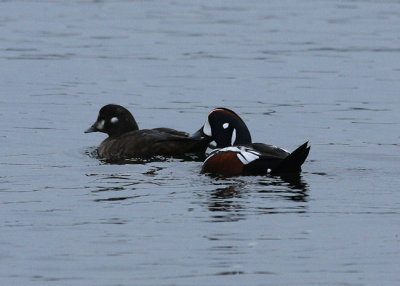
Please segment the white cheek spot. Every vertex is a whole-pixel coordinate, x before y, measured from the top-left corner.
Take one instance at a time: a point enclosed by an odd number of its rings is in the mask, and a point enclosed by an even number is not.
[[[231,145],[234,145],[234,143],[236,140],[236,129],[233,129],[231,140]]]
[[[96,126],[97,129],[99,130],[103,130],[105,122],[105,120],[101,120]]]
[[[223,126],[224,129],[227,129],[229,127],[229,123],[224,123]]]
[[[208,118],[207,118],[203,127],[203,133],[208,136],[211,137],[212,137],[211,127],[209,123]]]
[[[111,123],[115,124],[116,123],[120,120],[116,117],[112,117],[110,121],[111,121]]]

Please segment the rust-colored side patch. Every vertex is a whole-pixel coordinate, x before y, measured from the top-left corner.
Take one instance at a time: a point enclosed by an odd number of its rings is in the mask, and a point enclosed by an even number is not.
[[[214,155],[205,162],[203,166],[203,172],[208,173],[220,174],[226,176],[237,176],[241,174],[243,170],[243,164],[237,157],[237,152],[223,152]]]

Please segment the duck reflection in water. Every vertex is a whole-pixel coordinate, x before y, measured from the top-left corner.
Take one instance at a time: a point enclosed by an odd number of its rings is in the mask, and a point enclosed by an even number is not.
[[[301,174],[286,174],[281,176],[257,178],[258,181],[253,181],[249,182],[238,180],[234,182],[230,182],[228,186],[217,188],[209,193],[207,201],[208,210],[214,213],[211,220],[215,222],[220,221],[229,222],[243,220],[250,214],[266,214],[289,213],[305,213],[308,207],[304,203],[308,202],[308,185],[303,179]],[[276,197],[286,201],[297,202],[296,206],[292,204],[276,204]]]
[[[301,174],[297,173],[286,173],[278,176],[274,180],[263,182],[264,181],[259,182],[260,185],[265,186],[284,186],[288,188],[279,192],[275,191],[266,190],[265,193],[280,193],[283,198],[294,201],[303,202],[308,202],[308,185],[302,178]]]
[[[245,209],[240,202],[243,196],[243,191],[240,186],[236,185],[237,186],[232,185],[225,187],[216,189],[210,193],[209,201],[207,202],[208,208],[211,212],[216,212],[216,214],[212,215],[212,221],[238,221],[245,218],[244,209]]]

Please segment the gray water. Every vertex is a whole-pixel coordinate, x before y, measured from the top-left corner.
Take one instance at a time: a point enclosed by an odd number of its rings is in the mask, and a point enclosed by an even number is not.
[[[394,1],[177,1],[0,1],[0,285],[400,285],[400,144],[400,33],[400,2]],[[233,109],[244,118],[255,141],[273,144],[292,150],[309,139],[312,148],[297,183],[278,177],[245,177],[219,179],[200,174],[201,162],[168,161],[116,165],[100,162],[92,153],[106,135],[82,133],[95,121],[99,108],[108,103],[118,103],[131,110],[141,128],[166,127],[193,132],[202,125],[209,111],[218,105]]]

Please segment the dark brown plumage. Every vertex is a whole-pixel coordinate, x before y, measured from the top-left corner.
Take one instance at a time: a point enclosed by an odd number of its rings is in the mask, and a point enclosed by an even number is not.
[[[134,118],[128,110],[119,105],[109,104],[100,109],[98,117],[96,121],[86,132],[103,132],[109,135],[98,147],[98,154],[101,158],[114,160],[130,158],[147,158],[155,156],[178,157],[180,158],[195,154],[202,160],[209,141],[207,138],[191,138],[188,133],[168,128],[160,128],[139,130],[138,126]]]

